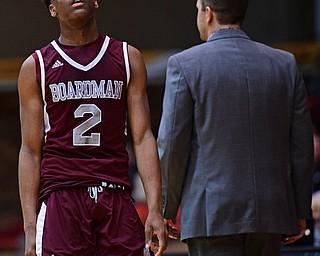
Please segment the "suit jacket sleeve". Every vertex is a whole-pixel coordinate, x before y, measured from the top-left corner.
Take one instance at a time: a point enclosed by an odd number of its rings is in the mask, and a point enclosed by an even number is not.
[[[159,153],[162,171],[163,205],[164,217],[167,219],[175,219],[180,204],[182,191],[187,170],[187,166],[191,147],[191,141],[193,114],[193,102],[185,76],[181,67],[175,56],[169,58],[167,69],[167,74],[165,92],[164,96],[162,117],[159,130],[158,139]]]
[[[312,190],[312,181],[314,156],[313,145],[313,140],[312,125],[308,107],[305,86],[300,72],[297,69],[296,74],[296,82],[294,108],[291,130],[291,141],[290,145],[292,174],[292,180],[297,211],[297,217],[300,219],[306,219],[311,217],[311,210],[310,210]]]

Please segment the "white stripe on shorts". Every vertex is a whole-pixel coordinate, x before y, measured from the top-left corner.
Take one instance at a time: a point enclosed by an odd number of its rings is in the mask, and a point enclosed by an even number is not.
[[[36,232],[36,255],[38,256],[42,256],[42,247],[43,233],[45,218],[46,214],[46,210],[47,208],[45,204],[43,202],[39,213],[40,214],[38,214]]]

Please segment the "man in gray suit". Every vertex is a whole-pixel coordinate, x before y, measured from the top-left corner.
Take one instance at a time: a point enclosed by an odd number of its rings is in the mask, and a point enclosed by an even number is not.
[[[165,219],[175,219],[180,206],[181,211],[181,240],[187,242],[190,255],[275,256],[280,255],[281,245],[293,242],[302,237],[306,228],[306,219],[311,217],[311,207],[313,148],[312,128],[303,81],[292,54],[252,41],[240,28],[248,5],[248,0],[198,0],[197,5],[198,11],[197,24],[201,39],[206,42],[170,57],[167,69],[167,77],[163,107],[163,113],[158,135],[159,151],[163,173],[163,203]]]

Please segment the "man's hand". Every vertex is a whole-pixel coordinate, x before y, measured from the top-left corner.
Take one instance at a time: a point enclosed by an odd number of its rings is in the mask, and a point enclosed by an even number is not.
[[[306,220],[304,219],[300,219],[296,221],[299,229],[299,234],[292,236],[283,238],[283,242],[282,240],[283,245],[285,245],[290,244],[295,242],[304,236],[306,229]]]
[[[178,228],[173,224],[176,224],[176,221],[174,220],[165,219],[164,221],[166,225],[168,233],[168,237],[172,239],[175,239],[176,240],[180,238],[180,232],[179,228]]]

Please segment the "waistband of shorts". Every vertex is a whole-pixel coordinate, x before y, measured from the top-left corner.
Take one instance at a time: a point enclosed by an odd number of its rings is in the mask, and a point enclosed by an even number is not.
[[[117,184],[104,181],[102,181],[101,184],[101,186],[106,188],[113,189],[124,190],[122,191],[126,190],[125,186],[119,185]]]

